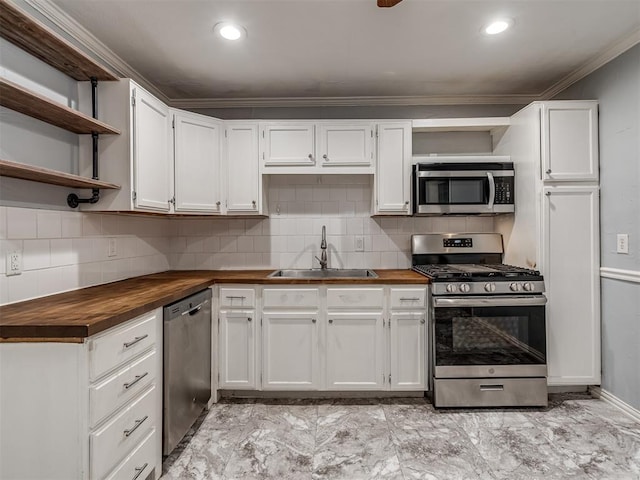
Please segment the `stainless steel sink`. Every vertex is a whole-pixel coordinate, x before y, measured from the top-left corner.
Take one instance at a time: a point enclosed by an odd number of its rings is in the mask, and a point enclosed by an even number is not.
[[[378,276],[374,271],[367,269],[283,269],[281,270],[277,270],[268,275],[269,278],[299,278],[303,279],[307,278],[312,279],[335,278],[377,278]]]

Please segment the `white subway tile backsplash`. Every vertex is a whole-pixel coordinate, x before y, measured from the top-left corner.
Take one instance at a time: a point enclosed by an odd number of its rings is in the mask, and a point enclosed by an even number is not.
[[[87,214],[82,216],[82,236],[96,236],[102,234],[102,216],[95,214]]]
[[[0,240],[8,238],[7,237],[7,207],[1,206],[0,207]]]
[[[254,237],[248,236],[239,236],[237,242],[237,248],[239,252],[250,253],[254,252]]]
[[[37,234],[38,238],[60,238],[62,235],[62,222],[60,213],[53,211],[39,211],[37,214]]]
[[[49,240],[43,239],[35,239],[31,240],[24,240],[23,245],[22,267],[24,271],[33,270],[37,270],[50,267],[51,265],[50,244]]]
[[[37,238],[37,210],[13,207],[7,207],[6,215],[7,213],[7,239],[30,239]]]
[[[52,239],[50,242],[51,264],[52,267],[56,267],[69,265],[77,263],[77,257],[74,253],[72,247],[72,240],[67,238],[62,239]]]
[[[82,236],[82,215],[74,212],[62,212],[61,215],[62,230],[61,234],[62,238],[76,238]]]

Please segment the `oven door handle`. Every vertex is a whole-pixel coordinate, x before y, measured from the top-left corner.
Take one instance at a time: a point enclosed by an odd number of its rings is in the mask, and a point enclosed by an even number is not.
[[[544,306],[547,302],[545,295],[536,295],[534,296],[516,296],[474,297],[435,298],[433,298],[434,307],[484,307],[505,306],[509,307],[514,306]]]
[[[493,175],[492,172],[487,172],[487,174],[489,185],[489,192],[488,207],[489,209],[493,209],[494,204],[495,200],[495,180]]]

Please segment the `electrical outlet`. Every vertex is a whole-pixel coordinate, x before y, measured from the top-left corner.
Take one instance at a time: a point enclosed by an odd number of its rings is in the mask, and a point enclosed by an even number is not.
[[[15,251],[7,254],[6,265],[6,276],[20,275],[22,271],[22,256],[21,252]]]
[[[628,254],[629,252],[629,248],[628,241],[629,243],[629,238],[628,234],[617,234],[617,253],[622,254]]]
[[[355,251],[358,252],[364,252],[364,237],[362,236],[356,236],[355,239]]]
[[[117,247],[116,238],[109,238],[108,241],[108,251],[107,253],[108,257],[113,257],[117,256]]]

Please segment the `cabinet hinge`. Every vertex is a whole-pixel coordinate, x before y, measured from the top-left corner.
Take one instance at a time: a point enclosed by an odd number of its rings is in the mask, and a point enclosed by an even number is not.
[[[262,130],[262,134],[263,140],[265,137],[265,132],[266,131]]]
[[[386,322],[384,318],[383,320],[383,327],[387,326],[386,325]]]
[[[131,100],[131,104],[134,108],[136,105],[135,95],[132,95]]]
[[[262,327],[263,321],[263,320],[261,316],[260,323]]]
[[[265,154],[266,153],[262,152],[262,157],[263,161],[265,158]]]
[[[383,372],[382,376],[383,380],[383,385],[385,382],[385,376]]]
[[[134,200],[134,202],[137,198],[137,193],[134,191],[132,191],[132,200]]]
[[[219,384],[220,381],[220,374],[218,371],[217,378]]]
[[[225,128],[225,138],[227,138],[227,131]]]
[[[176,117],[172,118],[172,128],[175,129],[175,118]]]
[[[391,384],[391,374],[390,373],[388,378],[389,380],[389,384]]]

